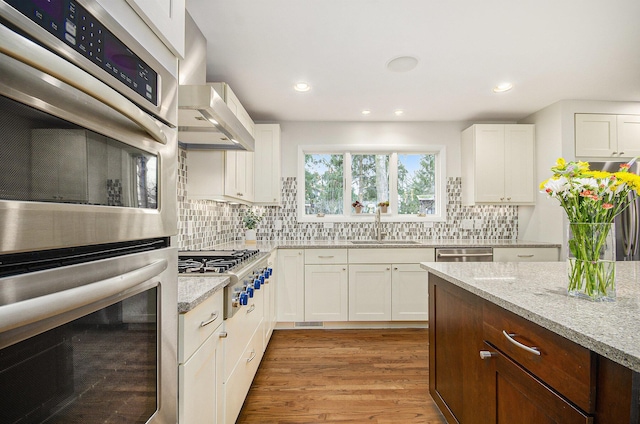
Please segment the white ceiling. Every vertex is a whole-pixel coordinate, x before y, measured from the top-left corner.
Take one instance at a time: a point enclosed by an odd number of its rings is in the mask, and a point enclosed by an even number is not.
[[[561,99],[640,101],[640,0],[217,0],[187,0],[187,8],[207,39],[207,81],[227,81],[255,121],[463,121],[518,120]],[[385,65],[390,59],[411,54],[419,59],[418,67],[406,73],[390,72]],[[491,88],[504,81],[513,82],[514,89],[498,95]],[[294,92],[293,85],[299,81],[307,81],[313,88],[307,93]],[[398,108],[406,113],[400,119],[392,113]],[[364,108],[373,112],[367,118],[361,114]]]

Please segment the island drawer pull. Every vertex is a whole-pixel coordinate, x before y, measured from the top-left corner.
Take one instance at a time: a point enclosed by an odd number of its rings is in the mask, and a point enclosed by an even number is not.
[[[503,334],[507,339],[509,341],[518,347],[526,351],[536,355],[540,356],[541,354],[537,347],[530,347],[523,344],[515,340],[513,337],[517,336],[516,335],[512,333],[508,333],[504,330],[503,329]]]

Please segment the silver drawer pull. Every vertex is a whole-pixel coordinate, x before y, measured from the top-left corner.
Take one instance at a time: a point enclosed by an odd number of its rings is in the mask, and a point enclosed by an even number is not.
[[[512,333],[508,333],[504,330],[503,329],[503,334],[507,339],[509,341],[518,347],[526,351],[536,355],[540,356],[541,354],[537,347],[530,347],[523,344],[512,338],[516,336],[516,335]]]
[[[217,318],[219,314],[218,310],[217,312],[213,312],[208,320],[204,321],[201,322],[200,327],[204,327],[209,324],[215,321]]]
[[[446,253],[438,253],[438,257],[480,257],[493,256],[493,253],[466,253],[468,254],[460,253],[454,253],[450,254]]]
[[[248,309],[246,313],[248,314],[254,311],[256,307],[255,304],[252,304],[250,308]]]
[[[256,353],[255,349],[252,349],[250,356],[246,361],[248,363],[250,362],[257,356]]]
[[[225,331],[224,331],[219,334],[219,338],[226,338],[228,337],[228,333]]]
[[[323,255],[320,255],[317,257],[325,259],[334,258],[334,255],[327,255],[321,256]]]
[[[527,258],[534,257],[534,254],[518,254],[517,257],[522,258]]]

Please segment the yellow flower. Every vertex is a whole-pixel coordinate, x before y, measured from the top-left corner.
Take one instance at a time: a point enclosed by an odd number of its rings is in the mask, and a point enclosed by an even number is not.
[[[604,171],[598,171],[586,170],[588,171],[584,172],[584,176],[586,176],[598,179],[606,179],[610,177],[611,173]]]
[[[560,169],[564,169],[566,166],[566,160],[565,162],[564,158],[558,158],[556,163],[556,167]]]

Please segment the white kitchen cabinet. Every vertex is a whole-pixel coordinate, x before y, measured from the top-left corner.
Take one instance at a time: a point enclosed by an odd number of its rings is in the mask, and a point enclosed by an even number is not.
[[[536,262],[559,261],[559,248],[551,247],[546,247],[526,248],[523,247],[519,248],[493,248],[493,262]]]
[[[395,249],[359,248],[349,250],[349,320],[354,321],[420,321],[427,320],[428,306],[428,289],[427,272],[419,267],[419,262],[430,262],[435,260],[435,248],[409,248]]]
[[[247,202],[252,202],[254,194],[254,152],[235,151],[231,150],[225,152],[225,179],[224,190],[225,196]]]
[[[627,158],[632,158],[640,155],[640,115],[587,114],[575,114],[575,151],[576,157]]]
[[[424,321],[428,320],[428,272],[421,268],[419,264],[392,264],[392,281],[391,285],[392,289],[392,321]]]
[[[224,414],[223,379],[224,362],[223,361],[223,291],[219,290],[201,304],[189,312],[179,315],[178,367],[179,383],[179,394],[178,415],[179,423],[186,424],[197,422],[216,423],[222,423]]]
[[[39,200],[44,199],[53,192],[53,198],[62,202],[84,203],[88,202],[87,153],[87,142],[88,132],[84,130],[42,129],[33,129],[31,133],[31,145],[32,149],[31,164],[32,172],[31,185],[34,197]]]
[[[253,198],[253,152],[203,150],[189,150],[187,154],[187,197],[193,199],[224,201],[234,201],[250,205]]]
[[[224,412],[223,395],[223,359],[222,338],[223,330],[221,325],[185,363],[179,365],[179,417],[178,422],[182,424],[197,423],[223,423]]]
[[[347,264],[340,265],[305,265],[305,321],[348,321],[348,283]]]
[[[392,317],[391,265],[369,264],[349,264],[349,321],[390,321]]]
[[[277,260],[277,282],[278,286],[277,295],[277,306],[276,304],[278,322],[304,322],[304,249],[279,249]]]
[[[185,19],[186,7],[185,0],[127,0],[127,2],[154,32],[177,57],[184,58],[185,52]]]
[[[477,203],[504,204],[531,204],[535,203],[534,158],[534,125],[500,124],[478,124],[467,128],[462,134],[461,154],[462,164],[462,199],[464,205],[472,205]]]
[[[268,267],[272,268],[273,272],[269,278],[265,280],[265,284],[261,287],[264,289],[264,318],[265,322],[264,329],[264,344],[265,350],[272,335],[274,329],[277,323],[276,299],[277,291],[277,278],[278,274],[277,267],[277,249],[274,249],[270,254],[268,261]]]
[[[280,205],[281,201],[281,140],[280,136],[281,132],[279,124],[257,124],[255,127],[255,153],[254,158],[256,173],[255,171],[254,182],[255,191],[254,202],[256,203],[272,205]]]

